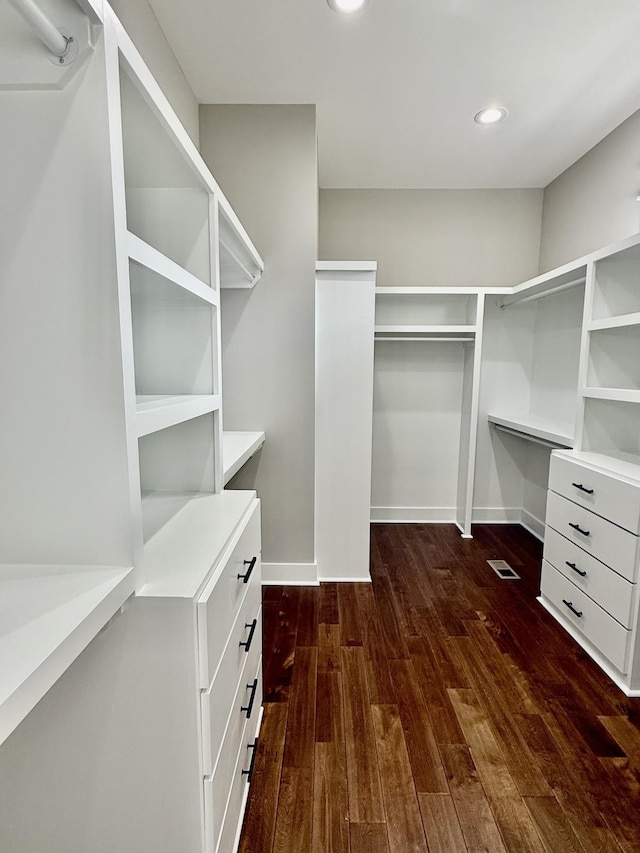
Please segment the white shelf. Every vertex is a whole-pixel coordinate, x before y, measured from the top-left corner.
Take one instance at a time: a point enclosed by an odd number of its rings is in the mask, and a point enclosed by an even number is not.
[[[630,314],[590,321],[587,327],[588,331],[596,331],[614,329],[629,327],[640,326],[640,312],[636,312]]]
[[[258,451],[265,441],[265,433],[257,431],[224,431],[222,453],[223,459],[224,483],[226,484],[254,454]]]
[[[615,456],[608,454],[586,451],[559,451],[558,455],[565,456],[570,460],[589,465],[607,474],[613,474],[637,485],[640,481],[640,465],[635,456],[635,461],[631,454]]]
[[[519,416],[504,416],[493,414],[487,414],[488,422],[497,427],[524,439],[551,445],[557,447],[572,448],[574,442],[573,429],[565,425],[555,423],[547,419],[529,415]]]
[[[210,304],[217,306],[219,302],[218,294],[211,287],[131,232],[127,232],[128,253],[131,260],[151,270],[189,293]]]
[[[464,334],[471,336],[475,335],[476,326],[471,324],[457,325],[395,325],[376,325],[373,332],[377,335],[381,334],[408,335],[422,335],[426,336],[441,335]]]
[[[134,592],[133,569],[85,567],[37,566],[18,565],[0,567],[0,715],[0,744],[4,741],[64,672]]]
[[[582,389],[582,395],[587,398],[632,403],[640,403],[640,390],[633,389],[611,388],[604,388],[586,387]]]
[[[252,288],[260,278],[264,269],[264,264],[253,244],[235,216],[231,216],[229,210],[221,206],[219,210],[220,281],[220,287],[224,289],[245,289]]]
[[[179,598],[191,598],[197,595],[212,573],[212,555],[221,555],[234,530],[255,499],[255,492],[230,490],[214,494],[174,493],[160,492],[143,495],[143,510],[146,515],[166,513],[172,517],[144,544],[144,564],[147,581],[138,594],[144,596]]]
[[[137,423],[137,435],[141,437],[215,411],[220,408],[220,395],[140,395],[136,397]]]

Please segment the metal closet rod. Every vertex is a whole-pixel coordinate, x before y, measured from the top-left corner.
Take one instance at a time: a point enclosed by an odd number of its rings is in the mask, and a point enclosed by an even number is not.
[[[493,423],[494,429],[530,442],[532,443],[541,445],[548,448],[555,449],[571,447],[570,445],[564,444],[550,440],[545,439],[534,436],[529,433],[511,428],[500,424]]]
[[[517,304],[521,304],[551,295],[579,285],[584,284],[586,280],[585,276],[581,276],[575,279],[547,290],[545,290],[520,298],[516,296],[502,302],[497,300],[498,307],[503,310]]]
[[[11,4],[23,18],[36,32],[39,38],[53,55],[63,59],[68,53],[73,40],[64,36],[33,0],[8,0]]]

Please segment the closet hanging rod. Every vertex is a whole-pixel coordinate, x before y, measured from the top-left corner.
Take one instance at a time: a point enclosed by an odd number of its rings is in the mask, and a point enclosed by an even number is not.
[[[530,442],[536,444],[553,449],[572,447],[570,445],[552,441],[537,437],[527,433],[499,424],[493,423],[493,427],[494,429]]]
[[[504,300],[497,299],[497,304],[500,309],[503,310],[517,304],[521,304],[561,292],[567,289],[584,284],[586,280],[586,276],[582,276],[557,286],[522,297],[515,295]]]
[[[29,25],[33,28],[40,39],[52,55],[51,60],[63,65],[68,64],[74,59],[77,52],[77,45],[73,37],[64,35],[52,22],[48,17],[33,0],[8,0],[11,4]]]

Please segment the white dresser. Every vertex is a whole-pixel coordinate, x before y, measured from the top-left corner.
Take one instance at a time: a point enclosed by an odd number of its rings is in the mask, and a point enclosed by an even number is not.
[[[602,454],[557,450],[552,453],[550,469],[540,601],[627,695],[640,697],[640,653],[638,633],[638,547],[640,540],[640,467]]]

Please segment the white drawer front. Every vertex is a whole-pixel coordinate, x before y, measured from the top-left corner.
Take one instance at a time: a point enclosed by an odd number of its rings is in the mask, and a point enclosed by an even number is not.
[[[632,624],[632,608],[635,598],[635,586],[627,580],[548,526],[545,535],[544,558],[625,627],[630,628]]]
[[[258,679],[259,686],[254,705],[255,710],[249,720],[244,716],[230,719],[229,726],[225,734],[222,750],[214,774],[204,778],[205,830],[207,851],[228,851],[231,847],[221,842],[222,831],[232,813],[236,814],[238,818],[245,801],[244,794],[247,787],[248,774],[242,772],[250,769],[254,751],[251,747],[254,744],[262,700],[262,672],[260,663],[255,675]]]
[[[612,521],[616,524],[634,533],[640,533],[640,488],[607,474],[595,470],[585,465],[552,454],[550,467],[549,486],[551,490]]]
[[[207,586],[197,602],[197,615],[200,668],[200,689],[207,689],[212,682],[223,653],[230,631],[249,588],[253,585],[261,586],[261,572],[260,503],[256,501],[251,514],[244,528],[238,532],[232,551],[222,570]],[[245,576],[250,568],[252,573],[246,583],[241,576]],[[255,558],[252,568],[250,563]]]
[[[245,601],[250,604],[242,609],[238,621],[234,627],[220,667],[211,688],[201,694],[203,737],[203,775],[211,775],[214,771],[221,748],[225,731],[231,723],[231,718],[234,714],[240,720],[247,720],[247,712],[241,709],[251,706],[251,716],[257,712],[258,685],[253,692],[252,687],[255,681],[255,674],[262,652],[262,614],[259,597],[257,601],[253,600],[254,596],[248,595]],[[253,618],[257,620],[249,651],[245,653],[244,647],[239,647],[240,638],[244,641],[249,634],[245,624],[252,624]]]
[[[545,560],[542,567],[541,591],[543,596],[571,623],[622,673],[626,672],[629,632]]]
[[[235,850],[242,824],[248,793],[247,775],[241,772],[250,768],[254,750],[247,749],[249,744],[254,744],[259,733],[258,728],[260,717],[257,713],[254,719],[248,722],[245,731],[245,738],[241,745],[238,762],[236,766],[226,811],[223,821],[222,831],[216,853],[227,853]],[[261,667],[258,673],[259,683],[263,683]],[[260,703],[263,698],[260,694]]]
[[[546,523],[564,536],[625,577],[633,576],[635,571],[638,537],[553,492],[548,493]]]

